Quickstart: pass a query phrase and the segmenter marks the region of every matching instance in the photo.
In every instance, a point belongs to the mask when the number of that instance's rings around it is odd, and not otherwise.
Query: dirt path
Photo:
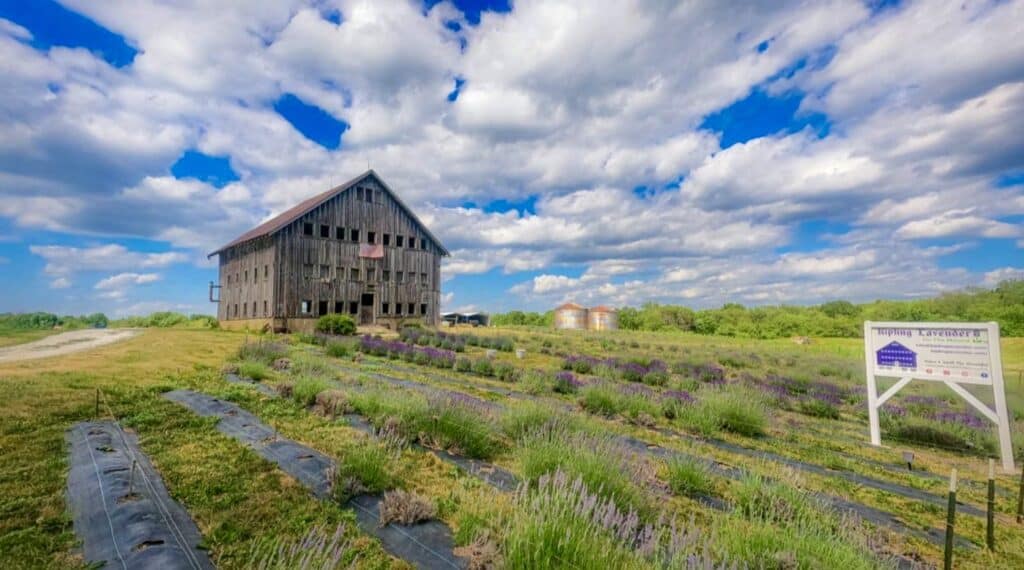
[[[8,362],[57,356],[86,350],[125,340],[139,334],[140,330],[132,329],[84,329],[59,334],[29,343],[0,348],[0,362]]]

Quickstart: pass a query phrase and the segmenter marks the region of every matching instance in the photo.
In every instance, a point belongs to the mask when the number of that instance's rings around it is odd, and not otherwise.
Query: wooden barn
[[[219,255],[219,285],[211,284],[211,300],[219,302],[218,319],[225,328],[269,329],[279,331],[312,331],[318,317],[333,313],[351,314],[359,325],[373,325],[396,329],[401,323],[413,321],[437,327],[440,317],[440,261],[450,253],[387,184],[372,170],[303,202],[252,229],[209,255]],[[215,298],[212,289],[219,286],[219,299]]]

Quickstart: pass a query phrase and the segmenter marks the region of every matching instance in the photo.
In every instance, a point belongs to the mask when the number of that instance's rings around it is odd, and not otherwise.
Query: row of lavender
[[[489,348],[506,352],[511,352],[515,346],[512,339],[505,337],[478,336],[464,333],[447,333],[440,331],[434,331],[411,327],[407,327],[400,330],[400,340],[413,344],[463,352],[467,346],[474,346],[484,348]]]

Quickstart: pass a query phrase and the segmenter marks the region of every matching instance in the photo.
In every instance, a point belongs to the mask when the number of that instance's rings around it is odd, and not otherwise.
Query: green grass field
[[[766,378],[784,378],[800,388],[821,381],[853,393],[863,384],[861,342],[817,338],[810,344],[657,333],[581,333],[526,329],[474,329],[473,335],[510,337],[526,358],[499,351],[492,369],[506,363],[520,375],[512,381],[444,368],[429,360],[364,354],[354,362],[351,349],[319,347],[280,337],[294,365],[286,372],[270,370],[250,351],[240,363],[272,385],[292,384],[297,397],[273,399],[221,379],[221,367],[237,360],[246,335],[224,331],[149,329],[129,341],[56,359],[0,364],[0,568],[82,568],[63,497],[67,466],[64,432],[72,423],[96,417],[96,390],[102,390],[101,416],[113,415],[135,432],[172,492],[196,521],[219,568],[251,568],[254,551],[270,537],[296,541],[315,526],[330,528],[353,520],[353,514],[336,504],[317,501],[294,480],[190,412],[159,397],[167,389],[188,388],[234,401],[286,435],[337,459],[351,476],[381,489],[401,488],[426,498],[478,560],[501,559],[508,568],[608,567],[641,568],[678,567],[684,555],[774,568],[891,567],[893,555],[941,564],[941,548],[931,542],[843,517],[815,499],[819,493],[894,514],[911,529],[943,528],[944,508],[858,483],[854,475],[942,496],[949,468],[956,466],[965,481],[961,501],[984,508],[985,431],[935,425],[981,447],[958,447],[946,441],[896,441],[883,433],[884,447],[869,447],[862,403],[852,394],[830,409],[809,406],[810,399],[771,400],[762,389]],[[532,483],[517,493],[503,493],[414,447],[389,452],[339,419],[307,409],[305,402],[329,385],[337,409],[357,413],[404,438],[492,462]],[[998,476],[996,554],[981,548],[957,549],[957,568],[1012,568],[1024,566],[1024,527],[1013,522],[1018,478]],[[600,369],[575,375],[589,383],[575,392],[555,391],[567,355],[665,362],[670,371],[633,383],[618,370]],[[1016,415],[1015,444],[1023,444],[1024,389],[1012,374],[1024,364],[1023,339],[1003,339],[1009,399]],[[746,473],[729,479],[692,462],[665,461],[616,444],[623,435]],[[353,527],[349,531],[350,556],[360,568],[406,567]],[[633,509],[659,539],[653,546],[606,522],[611,513]],[[957,534],[976,544],[984,545],[984,518],[960,514]],[[469,397],[465,402],[379,382],[370,372]],[[758,451],[824,468],[814,472],[751,456]],[[601,524],[585,510],[587,492],[608,506]],[[702,380],[698,367],[721,367],[724,384]],[[944,395],[935,385],[908,386],[907,395]],[[725,512],[705,506],[700,496],[711,495],[735,507]],[[916,472],[898,468],[903,450],[914,451]],[[478,361],[486,349],[470,345],[457,355]],[[695,401],[676,405],[670,396],[684,389]],[[959,406],[951,397],[937,406]],[[559,469],[569,481],[550,476]]]

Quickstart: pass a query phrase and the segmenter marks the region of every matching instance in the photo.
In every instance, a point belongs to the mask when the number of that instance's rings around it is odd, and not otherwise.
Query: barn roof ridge
[[[371,168],[361,174],[339,185],[304,200],[266,221],[252,228],[225,245],[210,253],[207,257],[209,258],[231,248],[261,237],[275,234],[322,204],[352,188],[358,183],[371,176],[383,187],[399,206],[413,221],[441,250],[444,257],[451,254],[440,241],[387,183]]]

